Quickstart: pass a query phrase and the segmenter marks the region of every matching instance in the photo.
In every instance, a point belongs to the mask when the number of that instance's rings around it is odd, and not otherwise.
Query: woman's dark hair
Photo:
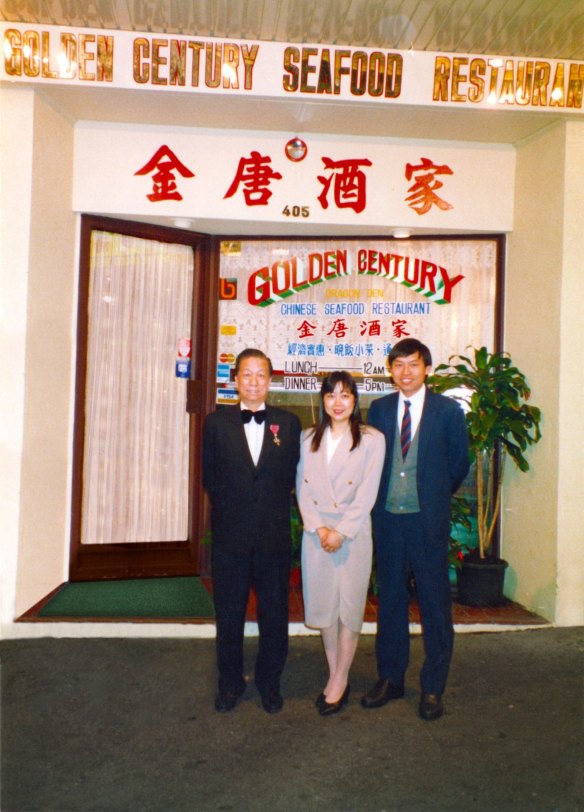
[[[355,380],[351,374],[343,370],[338,370],[328,374],[322,383],[320,395],[319,422],[314,426],[311,444],[311,451],[315,452],[319,449],[322,438],[327,427],[331,426],[331,419],[324,409],[324,399],[325,395],[333,392],[336,386],[340,383],[343,391],[347,391],[354,396],[355,401],[353,411],[350,417],[350,427],[353,441],[351,451],[358,446],[361,440],[361,430],[362,420],[359,408],[359,397]]]

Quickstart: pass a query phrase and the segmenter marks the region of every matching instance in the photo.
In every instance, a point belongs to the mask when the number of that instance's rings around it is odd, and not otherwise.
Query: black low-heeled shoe
[[[326,703],[326,696],[323,691],[317,697],[314,703],[318,710],[319,709]]]
[[[329,716],[338,713],[348,701],[350,690],[350,685],[348,684],[343,694],[337,702],[330,703],[325,700],[319,708],[319,714],[323,716]]]

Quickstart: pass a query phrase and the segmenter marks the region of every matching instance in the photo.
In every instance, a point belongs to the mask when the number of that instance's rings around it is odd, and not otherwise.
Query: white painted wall
[[[19,542],[21,477],[23,442],[25,365],[28,273],[29,267],[30,201],[32,178],[32,141],[30,137],[33,128],[34,94],[32,90],[1,87],[0,92],[0,237],[0,535],[0,621],[4,625],[12,620],[14,613]]]
[[[25,417],[22,477],[21,526],[16,609],[17,616],[46,595],[48,591],[67,579],[68,564],[69,492],[72,407],[72,357],[75,345],[73,330],[74,294],[77,272],[75,261],[76,243],[76,218],[71,209],[73,126],[42,101],[40,95],[35,102],[27,342],[25,388]]]
[[[199,229],[219,233],[237,233],[237,222],[256,221],[259,228],[270,226],[290,227],[294,219],[283,214],[286,207],[305,207],[309,216],[295,221],[303,234],[309,228],[342,228],[345,233],[368,229],[378,234],[394,226],[432,230],[449,229],[453,232],[507,231],[512,229],[515,151],[507,144],[484,144],[340,135],[304,134],[308,150],[305,160],[292,164],[285,156],[287,133],[202,129],[91,122],[79,122],[75,128],[74,184],[73,203],[75,211],[126,217],[175,217],[195,220]],[[366,198],[366,208],[357,215],[352,208],[333,204],[333,187],[329,188],[327,209],[318,201],[323,189],[321,178],[331,178],[334,173],[323,164],[324,156],[334,160],[368,160],[372,164],[360,166]],[[405,179],[406,165],[419,166],[423,158],[452,170],[452,174],[438,174],[435,179],[444,185],[436,195],[451,207],[445,210],[436,205],[421,215],[406,203],[413,179]],[[254,150],[269,159],[269,168],[281,176],[270,181],[266,205],[247,205],[241,184],[231,196],[225,197],[236,177],[240,159],[248,159]],[[136,176],[164,145],[194,176],[184,178],[179,170],[172,170],[180,200],[150,200],[155,170]]]
[[[2,437],[8,453],[2,456],[2,494],[8,505],[5,514],[9,523],[1,542],[7,546],[2,569],[2,624],[9,623],[66,579],[68,561],[69,483],[73,334],[76,228],[76,219],[71,208],[73,137],[73,126],[30,90],[2,89],[2,103],[8,105],[12,115],[4,117],[2,150],[3,216],[2,276],[9,296],[2,295],[2,354],[7,356],[9,377],[3,392],[7,392],[7,420],[2,422]]]
[[[3,636],[39,636],[39,629],[12,621],[66,579],[69,537],[72,400],[76,299],[76,221],[72,209],[73,127],[30,89],[1,88],[1,109],[11,111],[2,118],[0,168],[2,183],[0,354],[2,389],[0,432],[0,618]],[[505,491],[504,554],[509,561],[508,595],[559,624],[584,623],[583,526],[584,429],[579,412],[583,388],[581,316],[583,239],[584,123],[564,124],[517,148],[515,229],[510,238],[507,271],[506,346],[533,386],[533,400],[544,412],[544,440],[530,452],[531,472],[521,476],[510,469]],[[67,624],[81,636],[92,632],[83,625]],[[128,623],[127,634],[140,633]]]
[[[584,298],[584,123],[570,122],[566,124],[564,203],[563,214],[564,260],[562,269],[560,353],[558,488],[558,517],[557,596],[555,620],[558,625],[584,625],[584,421],[582,417],[584,402],[584,319],[582,313]]]
[[[525,475],[509,466],[504,501],[503,554],[510,564],[505,587],[508,596],[561,625],[584,624],[584,424],[581,418],[584,384],[584,348],[581,309],[583,299],[584,211],[582,187],[584,183],[584,124],[566,122],[517,147],[515,229],[510,237],[507,269],[505,346],[532,386],[532,402],[543,410],[543,440],[528,452],[531,470]]]

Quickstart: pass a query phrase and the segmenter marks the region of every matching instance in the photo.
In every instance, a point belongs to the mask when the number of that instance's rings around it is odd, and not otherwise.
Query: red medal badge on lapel
[[[281,441],[278,435],[279,430],[280,426],[276,424],[271,424],[269,427],[273,435],[273,441],[278,447],[281,443]]]

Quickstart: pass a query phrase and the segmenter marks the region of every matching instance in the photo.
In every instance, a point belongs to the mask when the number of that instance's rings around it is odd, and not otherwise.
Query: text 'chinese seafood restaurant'
[[[523,425],[512,428],[519,452],[503,443],[491,467],[481,450],[459,492],[468,510],[466,530],[453,521],[451,585],[456,602],[459,560],[479,544],[483,507],[476,494],[484,481],[495,516],[490,553],[506,562],[503,603],[554,626],[584,626],[584,426],[579,409],[584,391],[582,309],[584,298],[584,26],[581,3],[465,2],[462,16],[434,3],[321,0],[128,4],[119,0],[81,4],[23,1],[0,8],[0,66],[2,215],[0,348],[2,373],[0,638],[104,636],[103,615],[45,611],[72,585],[193,578],[209,593],[213,539],[209,498],[204,489],[201,455],[204,418],[238,402],[235,362],[243,348],[260,348],[274,365],[268,402],[294,413],[304,429],[318,421],[322,380],[333,370],[345,370],[355,378],[363,420],[376,399],[395,391],[386,358],[401,338],[416,338],[432,349],[433,370],[482,349],[507,356],[527,379],[537,430],[526,442]],[[154,611],[140,623],[126,623],[122,612],[108,618],[108,636],[214,636],[214,615],[184,619]],[[292,496],[293,565],[297,565],[300,515]],[[302,631],[302,608],[290,621],[290,631]],[[277,442],[279,426],[265,426]],[[447,393],[464,398],[464,385]]]

